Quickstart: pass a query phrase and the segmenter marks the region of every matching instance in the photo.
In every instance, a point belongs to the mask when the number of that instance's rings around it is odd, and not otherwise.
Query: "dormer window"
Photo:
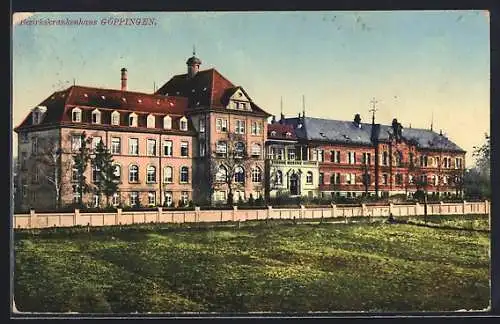
[[[142,99],[138,99],[137,101],[138,103],[142,103]]]
[[[128,123],[129,121],[128,126],[133,127],[137,127],[138,118],[136,114],[135,113],[131,113],[129,116]]]
[[[148,114],[147,121],[147,128],[154,128],[155,126],[155,116],[151,114],[149,116]]]
[[[188,122],[186,117],[182,117],[180,120],[180,130],[185,131],[189,130],[188,129]]]
[[[292,134],[290,132],[286,132],[285,135],[287,137],[291,137]]]
[[[163,121],[164,123],[164,129],[171,129],[172,127],[172,120],[170,116],[165,116]]]
[[[75,122],[81,122],[81,118],[82,112],[80,108],[76,107],[72,109],[72,121]]]
[[[100,124],[101,122],[101,113],[98,109],[94,109],[96,110],[92,111],[92,123],[95,124]]]
[[[86,93],[84,93],[84,97],[87,98],[88,98],[88,94]]]
[[[41,123],[43,115],[46,110],[46,107],[44,106],[39,106],[35,108],[32,113],[32,121],[33,125],[36,125]]]
[[[101,97],[102,100],[105,100],[106,98],[103,94]]]
[[[111,124],[114,125],[119,126],[120,124],[120,113],[118,111],[114,111],[111,115]]]
[[[127,101],[125,97],[122,97],[121,100],[126,103]]]
[[[276,136],[276,131],[271,131],[271,136]]]

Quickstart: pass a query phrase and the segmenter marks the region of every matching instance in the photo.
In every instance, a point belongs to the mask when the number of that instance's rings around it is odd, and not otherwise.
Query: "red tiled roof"
[[[156,94],[169,95],[184,96],[189,98],[188,103],[188,107],[193,108],[201,107],[208,108],[225,108],[228,99],[237,89],[241,89],[250,100],[250,98],[241,86],[236,86],[216,70],[212,68],[207,70],[199,71],[193,78],[188,78],[187,74],[176,75],[164,84],[161,88],[157,90]],[[252,112],[271,116],[254,103],[251,102]]]
[[[267,131],[268,139],[293,140],[297,139],[293,125],[285,124],[281,124],[278,122],[269,124],[268,125]],[[290,133],[290,136],[286,136],[287,133]],[[277,132],[274,135],[273,134],[272,136],[273,132]]]
[[[38,105],[48,107],[41,124],[46,124],[71,121],[71,110],[78,105],[82,110],[82,122],[90,121],[90,117],[91,111],[97,108],[101,110],[103,122],[110,118],[111,112],[115,110],[120,111],[134,112],[140,115],[154,114],[171,115],[173,120],[176,120],[175,116],[182,116],[186,112],[187,106],[187,98],[183,97],[155,95],[137,92],[126,91],[79,86],[72,86],[62,91],[55,92],[41,103]],[[17,128],[31,126],[32,120],[29,115]],[[122,118],[126,118],[126,114],[121,114]]]

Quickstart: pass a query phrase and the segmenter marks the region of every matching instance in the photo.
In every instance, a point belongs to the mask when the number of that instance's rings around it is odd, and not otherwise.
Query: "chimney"
[[[126,68],[122,68],[121,71],[121,91],[127,91],[127,70]]]
[[[359,113],[355,115],[354,120],[355,125],[359,128],[361,128],[361,118]]]

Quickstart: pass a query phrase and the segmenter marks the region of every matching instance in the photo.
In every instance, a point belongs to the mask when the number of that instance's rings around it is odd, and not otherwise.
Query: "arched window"
[[[115,177],[115,181],[118,181],[118,183],[121,179],[121,166],[119,164],[115,164],[114,166],[114,170],[113,173]]]
[[[76,107],[72,109],[72,121],[75,122],[81,122],[81,120],[82,112],[80,108]]]
[[[138,119],[137,114],[133,113],[132,113],[129,115],[128,126],[133,127],[137,127]]]
[[[185,131],[189,130],[188,129],[188,121],[186,117],[182,117],[180,120],[180,130]]]
[[[180,168],[180,181],[181,183],[185,183],[189,182],[189,172],[188,167],[184,166]]]
[[[147,171],[147,183],[152,183],[156,182],[156,168],[153,166],[148,166]]]
[[[252,170],[252,182],[256,183],[260,183],[262,181],[262,177],[260,168],[258,167],[254,167]]]
[[[403,162],[403,155],[401,151],[397,151],[395,154],[395,165],[398,166],[402,166]]]
[[[111,124],[114,125],[119,126],[120,124],[120,113],[117,111],[113,111],[111,115]]]
[[[129,182],[138,182],[139,180],[139,167],[136,165],[131,165],[129,168]]]
[[[313,182],[313,173],[310,171],[308,171],[306,175],[306,181],[308,184],[312,184]]]
[[[283,176],[282,171],[278,170],[276,173],[275,182],[277,185],[281,185],[283,182]]]
[[[164,168],[164,183],[172,183],[173,181],[173,171],[172,167],[168,166]]]
[[[165,129],[171,129],[172,127],[172,120],[170,116],[165,116],[163,120],[164,128]]]
[[[225,182],[227,177],[227,169],[224,165],[220,165],[217,171],[216,177],[216,181],[219,182]]]
[[[100,170],[99,166],[95,165],[93,165],[92,168],[92,179],[93,183],[99,183],[100,181]]]
[[[234,181],[237,183],[244,183],[245,181],[245,175],[244,170],[241,166],[237,166],[235,169],[234,176]]]
[[[147,117],[147,128],[154,128],[155,126],[155,116],[151,114],[150,113]]]
[[[100,124],[101,122],[101,112],[97,109],[96,109],[92,111],[92,123],[95,124]]]

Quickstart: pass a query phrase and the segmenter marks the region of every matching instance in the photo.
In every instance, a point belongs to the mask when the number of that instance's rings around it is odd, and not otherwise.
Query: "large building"
[[[121,89],[109,89],[75,86],[54,93],[34,108],[15,130],[19,138],[18,152],[19,170],[16,186],[16,203],[21,209],[63,206],[83,200],[88,206],[103,206],[105,198],[91,189],[82,196],[73,159],[82,145],[82,135],[89,139],[92,150],[101,142],[112,152],[119,189],[107,203],[124,206],[149,205],[179,206],[189,202],[202,203],[226,201],[231,193],[235,200],[282,195],[315,197],[356,196],[365,194],[386,195],[400,193],[411,194],[420,188],[436,194],[461,194],[460,182],[464,167],[465,152],[444,136],[431,130],[403,128],[395,119],[391,126],[361,122],[359,115],[352,121],[327,120],[302,116],[269,121],[270,114],[256,104],[243,87],[234,84],[214,69],[200,70],[201,60],[194,55],[187,60],[187,73],[174,76],[153,94],[134,92],[127,89],[127,69],[121,69]],[[91,187],[97,180],[99,171],[91,164],[84,173]]]

